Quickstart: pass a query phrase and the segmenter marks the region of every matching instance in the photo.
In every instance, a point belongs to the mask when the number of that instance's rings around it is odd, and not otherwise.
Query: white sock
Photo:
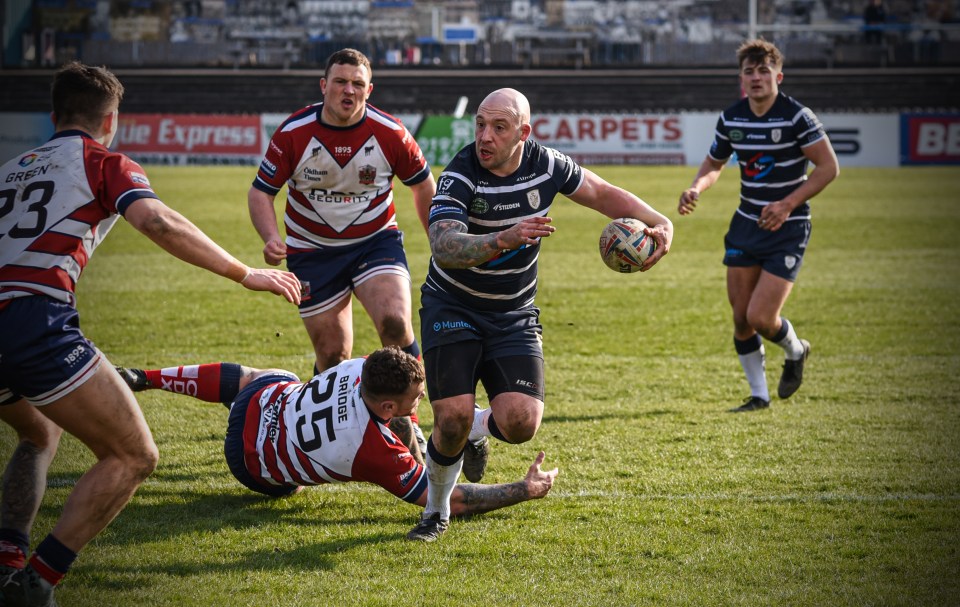
[[[482,438],[491,435],[489,429],[488,423],[492,412],[491,408],[481,409],[477,406],[475,409],[473,423],[468,439],[471,442],[476,442]]]
[[[786,329],[786,335],[780,341],[774,342],[784,350],[786,359],[791,360],[798,360],[802,358],[804,350],[803,346],[798,337],[791,323],[785,318],[781,318],[782,324]]]
[[[751,390],[751,395],[761,398],[766,401],[770,400],[765,373],[765,351],[762,343],[758,349],[747,354],[737,354]]]
[[[425,518],[434,513],[439,513],[442,520],[449,520],[451,514],[450,499],[462,468],[463,462],[462,456],[453,466],[443,466],[432,459],[428,450],[426,461],[426,466],[428,478],[427,501],[424,513]]]

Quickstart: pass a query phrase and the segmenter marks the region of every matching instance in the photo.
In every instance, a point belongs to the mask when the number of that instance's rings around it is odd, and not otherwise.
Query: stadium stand
[[[29,111],[46,106],[51,69],[70,58],[109,66],[121,76],[128,90],[123,109],[132,112],[285,112],[318,99],[319,70],[330,53],[347,45],[361,49],[375,62],[374,103],[395,112],[448,113],[461,95],[476,103],[480,92],[507,85],[523,89],[540,111],[648,111],[723,108],[738,94],[733,73],[734,49],[748,32],[747,0],[319,0],[221,0],[106,2],[99,0],[39,0],[10,7],[31,7],[32,15],[8,15],[8,25],[21,24],[23,45],[8,44],[2,58],[0,102],[6,111]],[[887,22],[881,27],[882,45],[866,43],[861,0],[758,0],[757,32],[775,41],[788,57],[784,90],[820,110],[852,108],[869,111],[913,109],[950,110],[960,107],[960,25],[956,21],[958,0],[886,0]],[[448,26],[467,39],[456,43]]]

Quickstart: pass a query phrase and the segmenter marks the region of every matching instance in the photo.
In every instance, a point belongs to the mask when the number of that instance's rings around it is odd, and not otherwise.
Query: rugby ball
[[[606,225],[601,234],[599,242],[600,255],[604,263],[613,270],[622,273],[631,273],[639,271],[643,263],[656,248],[656,241],[642,231],[647,227],[645,223],[635,218],[620,218],[612,221]]]

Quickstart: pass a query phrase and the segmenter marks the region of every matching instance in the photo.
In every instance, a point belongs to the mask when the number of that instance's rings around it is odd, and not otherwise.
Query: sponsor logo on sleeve
[[[274,163],[270,162],[267,158],[264,158],[261,163],[260,167],[262,172],[268,176],[272,178],[276,175],[277,167]]]
[[[402,474],[398,477],[399,483],[401,487],[406,487],[410,481],[414,474],[416,470],[416,468],[408,471]]]
[[[145,174],[129,171],[128,176],[132,182],[149,187],[150,185],[149,181]]]
[[[436,205],[431,207],[430,214],[430,218],[433,218],[434,216],[449,212],[458,212],[461,210],[455,206],[447,205]]]

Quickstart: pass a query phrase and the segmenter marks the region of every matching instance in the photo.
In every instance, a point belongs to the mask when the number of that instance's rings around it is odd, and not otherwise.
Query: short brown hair
[[[51,89],[52,104],[56,122],[60,124],[73,124],[96,130],[104,116],[118,107],[123,97],[124,88],[116,76],[104,67],[90,66],[74,61],[66,64],[55,74]]]
[[[747,61],[759,65],[765,63],[768,59],[776,68],[781,68],[783,64],[783,56],[779,49],[772,43],[760,38],[746,41],[737,49],[738,67],[742,68],[743,64]]]
[[[372,67],[368,58],[361,52],[355,49],[349,48],[344,48],[334,53],[329,57],[325,67],[324,78],[329,77],[330,68],[334,65],[345,65],[362,66],[366,67],[371,79],[372,77]]]
[[[421,362],[397,346],[387,346],[375,351],[366,358],[361,374],[361,384],[363,393],[372,398],[378,398],[397,397],[405,394],[412,385],[423,383],[425,379],[425,373]]]

